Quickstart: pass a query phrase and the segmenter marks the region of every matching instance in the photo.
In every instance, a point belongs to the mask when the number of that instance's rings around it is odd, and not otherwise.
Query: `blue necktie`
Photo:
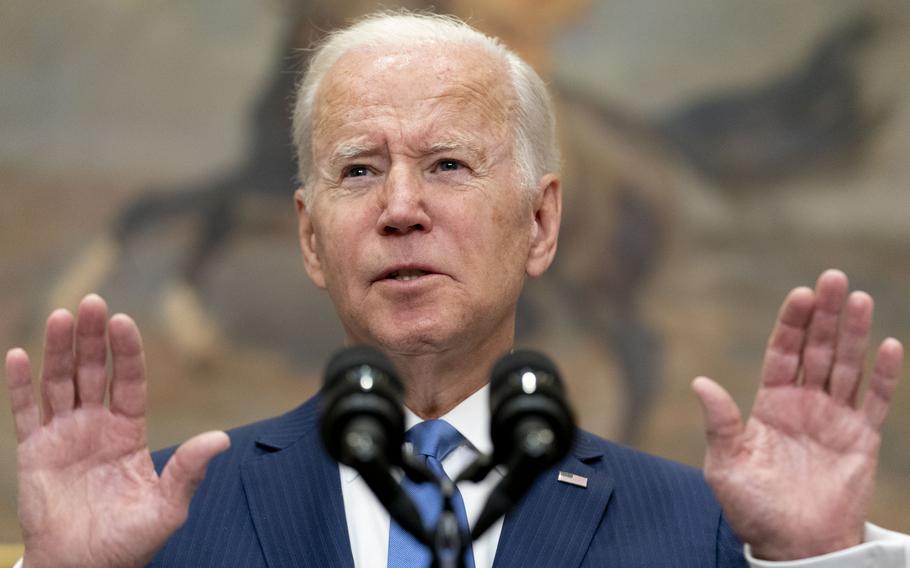
[[[426,459],[426,465],[433,474],[441,478],[447,478],[441,464],[442,460],[462,443],[464,437],[450,424],[442,420],[428,420],[416,425],[406,433],[406,439],[413,444],[415,454]],[[430,566],[432,559],[432,553],[392,519],[390,529],[388,563],[388,568],[421,568]],[[402,480],[401,485],[412,499],[420,512],[425,526],[431,529],[435,526],[443,508],[443,499],[436,482],[416,483],[405,476]],[[463,500],[456,487],[453,497],[453,509],[463,533],[469,534],[468,522]],[[468,545],[465,555],[465,567],[474,568],[472,548]]]

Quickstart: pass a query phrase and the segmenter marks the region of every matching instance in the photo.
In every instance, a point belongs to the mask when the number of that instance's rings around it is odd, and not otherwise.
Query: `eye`
[[[345,169],[343,173],[343,177],[363,177],[369,175],[370,171],[368,167],[364,165],[353,165]]]
[[[442,159],[436,163],[434,170],[445,172],[448,171],[456,171],[463,168],[464,166],[461,162],[451,159]]]

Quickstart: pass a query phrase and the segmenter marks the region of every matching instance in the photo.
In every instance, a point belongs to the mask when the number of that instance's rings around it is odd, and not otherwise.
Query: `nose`
[[[432,220],[427,210],[426,193],[424,185],[418,174],[407,171],[403,168],[392,168],[387,177],[380,195],[380,203],[381,213],[377,221],[377,230],[384,235],[404,235],[416,231],[429,232],[432,228]]]

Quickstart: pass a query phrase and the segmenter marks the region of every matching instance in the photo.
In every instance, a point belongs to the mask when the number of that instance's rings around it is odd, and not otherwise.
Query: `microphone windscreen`
[[[328,454],[341,463],[352,465],[366,454],[358,453],[362,449],[353,442],[359,435],[361,442],[368,438],[374,445],[371,451],[378,451],[387,463],[396,464],[401,461],[401,448],[404,436],[404,415],[401,400],[404,388],[392,364],[384,354],[373,347],[358,345],[337,351],[330,360],[326,367],[320,405],[321,409],[320,426],[324,446]],[[354,438],[348,438],[352,431],[356,434]]]
[[[566,399],[564,388],[555,364],[547,357],[539,352],[520,350],[505,355],[493,367],[490,384],[491,436],[494,451],[488,463],[506,465],[507,472],[490,494],[473,527],[472,537],[476,539],[520,501],[540,474],[563,458],[570,449],[574,436],[574,417]]]
[[[539,352],[519,349],[504,356],[495,364],[491,374],[490,397],[491,422],[490,432],[493,443],[493,462],[500,464],[506,464],[522,458],[520,440],[526,436],[528,428],[537,428],[543,423],[547,425],[555,439],[547,459],[535,459],[536,466],[547,467],[562,457],[571,445],[574,433],[574,416],[568,403],[564,387],[556,366],[551,359]]]

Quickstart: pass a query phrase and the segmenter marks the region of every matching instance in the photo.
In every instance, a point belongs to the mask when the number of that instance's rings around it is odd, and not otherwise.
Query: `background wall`
[[[910,338],[909,192],[910,92],[905,63],[910,52],[910,6],[903,2],[819,1],[762,4],[740,1],[545,3],[502,0],[483,2],[437,2],[438,10],[472,16],[474,24],[505,37],[549,78],[558,99],[566,158],[567,215],[559,262],[549,277],[531,284],[521,309],[520,342],[548,350],[562,366],[584,427],[684,462],[700,464],[703,450],[700,414],[687,382],[705,373],[726,385],[746,409],[755,390],[764,342],[781,299],[795,285],[810,284],[823,268],[839,266],[877,299],[876,337]],[[38,354],[44,317],[57,302],[72,308],[82,292],[102,291],[114,310],[134,314],[145,334],[149,362],[151,447],[170,445],[204,429],[229,427],[288,410],[317,390],[325,357],[341,340],[327,297],[307,282],[298,257],[289,175],[273,183],[269,159],[284,168],[291,150],[281,130],[280,82],[305,54],[290,55],[288,45],[304,45],[323,30],[371,9],[370,2],[245,2],[238,0],[57,2],[9,0],[0,7],[0,346],[23,345]],[[910,532],[910,385],[903,384],[887,421],[873,521]],[[0,408],[0,541],[15,541],[15,447],[5,392]],[[204,241],[205,227],[226,239]],[[227,205],[212,195],[236,195]]]

